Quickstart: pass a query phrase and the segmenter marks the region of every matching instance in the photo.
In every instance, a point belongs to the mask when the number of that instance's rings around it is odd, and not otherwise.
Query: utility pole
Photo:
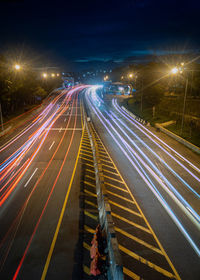
[[[180,134],[181,136],[183,132],[184,118],[185,111],[186,101],[187,94],[188,82],[188,77],[187,75],[186,82],[185,91],[184,95],[183,110],[182,114],[181,129]]]
[[[1,122],[2,132],[4,129],[3,124],[3,120],[2,111],[1,102],[0,105],[0,112]]]

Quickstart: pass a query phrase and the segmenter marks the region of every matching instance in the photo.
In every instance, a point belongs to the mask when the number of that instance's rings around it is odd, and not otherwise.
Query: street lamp
[[[42,74],[43,78],[47,78],[47,73],[44,73]]]
[[[21,66],[19,64],[15,64],[14,67],[16,71],[17,69],[17,71],[21,69]]]
[[[129,78],[133,78],[133,74],[131,72],[129,75]]]
[[[175,67],[171,69],[171,73],[173,74],[177,74],[179,70],[177,67]]]
[[[57,73],[57,77],[61,76],[59,75],[61,74]]]
[[[53,73],[50,75],[53,77],[55,77],[55,74]]]

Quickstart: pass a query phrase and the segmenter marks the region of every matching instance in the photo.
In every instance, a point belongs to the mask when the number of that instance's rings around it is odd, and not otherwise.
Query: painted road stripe
[[[83,242],[83,247],[88,250],[90,251],[90,246],[85,242]]]
[[[129,238],[142,245],[164,256],[162,252],[159,248],[157,248],[150,244],[140,239],[117,227],[115,227],[115,229],[116,231],[121,233],[123,235]]]
[[[51,149],[55,143],[55,142],[54,140],[49,148],[50,151]]]
[[[84,171],[90,172],[95,174],[95,171],[93,170],[87,169]]]
[[[32,178],[35,174],[37,172],[38,168],[36,168],[29,179],[24,186],[24,187],[28,187],[27,186]]]
[[[116,176],[119,176],[120,177],[118,173],[117,172],[113,172],[105,169],[103,169],[103,172],[106,172],[112,174]]]
[[[89,227],[86,225],[84,225],[84,230],[91,233],[92,234],[96,233],[95,232],[95,229],[93,229]]]
[[[83,191],[91,196],[96,197],[98,196],[96,194],[91,192],[87,190],[85,190]]]
[[[143,280],[143,278],[142,278],[128,269],[123,266],[123,273],[127,275],[131,278],[135,280]]]
[[[110,177],[106,175],[104,175],[104,178],[106,178],[120,183],[123,184],[123,181]]]
[[[76,160],[72,174],[69,185],[65,198],[60,215],[56,229],[51,245],[46,261],[43,272],[41,278],[41,280],[44,280],[46,277],[47,272],[51,259],[54,249],[57,239],[60,228],[63,218],[65,211],[69,196],[72,185],[74,178],[75,173],[77,166],[80,152],[81,148],[81,144],[80,143],[78,153],[76,159]],[[82,132],[82,136],[81,139],[83,137],[83,133]]]
[[[83,154],[81,155],[86,156],[90,158],[93,158],[93,156],[89,155],[86,153],[81,152],[80,154]]]
[[[182,280],[181,279],[175,268],[167,254],[161,244],[146,218],[137,202],[134,197],[128,186],[119,172],[118,169],[110,156],[108,152],[103,143],[102,144],[102,145],[110,158],[110,159],[112,163],[115,168],[112,169],[115,169],[117,171],[121,179],[124,183],[124,184],[130,195],[133,201],[134,203],[135,201],[136,206],[141,214],[144,220],[151,232],[154,238],[161,250],[166,259],[173,271],[176,277],[174,277],[178,280]]]
[[[97,208],[97,205],[94,203],[90,201],[86,200],[85,199],[85,203],[94,207]]]
[[[102,163],[102,166],[104,166],[108,168],[111,168],[115,170],[115,167],[107,165]]]
[[[67,119],[65,117],[64,121],[65,123]]]
[[[93,177],[89,175],[86,175],[84,176],[93,180],[96,180],[94,176]]]
[[[151,234],[151,231],[147,228],[133,222],[121,216],[116,214],[113,212],[111,212],[111,214],[112,216],[121,220],[129,224],[142,230],[150,234]]]
[[[84,273],[87,273],[85,274],[90,275],[90,268],[85,265],[83,265],[83,269]]]
[[[124,192],[128,193],[128,191],[127,190],[112,184],[108,183],[109,182],[104,182],[104,184],[112,187]]]
[[[109,200],[109,203],[118,207],[126,211],[135,215],[139,217],[142,217],[141,214],[130,209],[115,202],[111,200]]]
[[[95,188],[97,186],[87,181],[84,181],[84,184],[86,184],[90,186]]]
[[[110,194],[115,196],[130,203],[135,204],[133,201],[122,196],[112,192],[108,190],[107,189],[107,193],[111,193]]]
[[[153,263],[146,259],[145,259],[142,257],[131,251],[119,244],[119,249],[123,252],[132,257],[138,261],[144,264],[157,271],[165,276],[166,276],[173,279],[174,277],[175,279],[175,275],[174,275],[170,272]]]
[[[196,171],[199,173],[199,171],[196,167],[191,165],[192,164],[189,164],[190,166],[191,167]]]
[[[98,216],[94,215],[89,212],[85,210],[84,209],[84,213],[87,217],[88,216],[93,219],[96,220],[98,220]]]
[[[80,157],[80,158],[87,161],[94,162],[94,161],[81,156]]]
[[[59,131],[59,134],[61,132],[62,128],[62,126]]]

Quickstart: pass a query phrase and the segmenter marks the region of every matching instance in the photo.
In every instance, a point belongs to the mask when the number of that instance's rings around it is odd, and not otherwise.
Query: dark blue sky
[[[93,61],[101,61],[110,60],[115,62],[119,62],[131,57],[139,57],[148,54],[164,54],[170,52],[186,52],[192,50],[198,50],[200,45],[200,1],[186,0],[162,0],[158,1],[152,0],[146,0],[84,1],[63,1],[59,0],[49,1],[28,0],[14,1],[7,1],[1,1],[0,8],[0,49],[23,49],[23,52],[28,53],[28,49],[32,49],[36,56],[41,57],[45,56],[67,65],[78,65]]]

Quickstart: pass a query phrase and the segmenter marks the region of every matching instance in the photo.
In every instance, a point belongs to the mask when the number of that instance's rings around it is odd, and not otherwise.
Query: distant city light
[[[45,78],[47,78],[47,73],[43,73],[42,76]]]
[[[61,76],[59,75],[61,74],[57,73],[57,77]]]
[[[53,73],[50,75],[53,77],[55,77],[55,74]]]
[[[129,75],[129,78],[132,78],[133,76],[133,74],[131,72]]]

